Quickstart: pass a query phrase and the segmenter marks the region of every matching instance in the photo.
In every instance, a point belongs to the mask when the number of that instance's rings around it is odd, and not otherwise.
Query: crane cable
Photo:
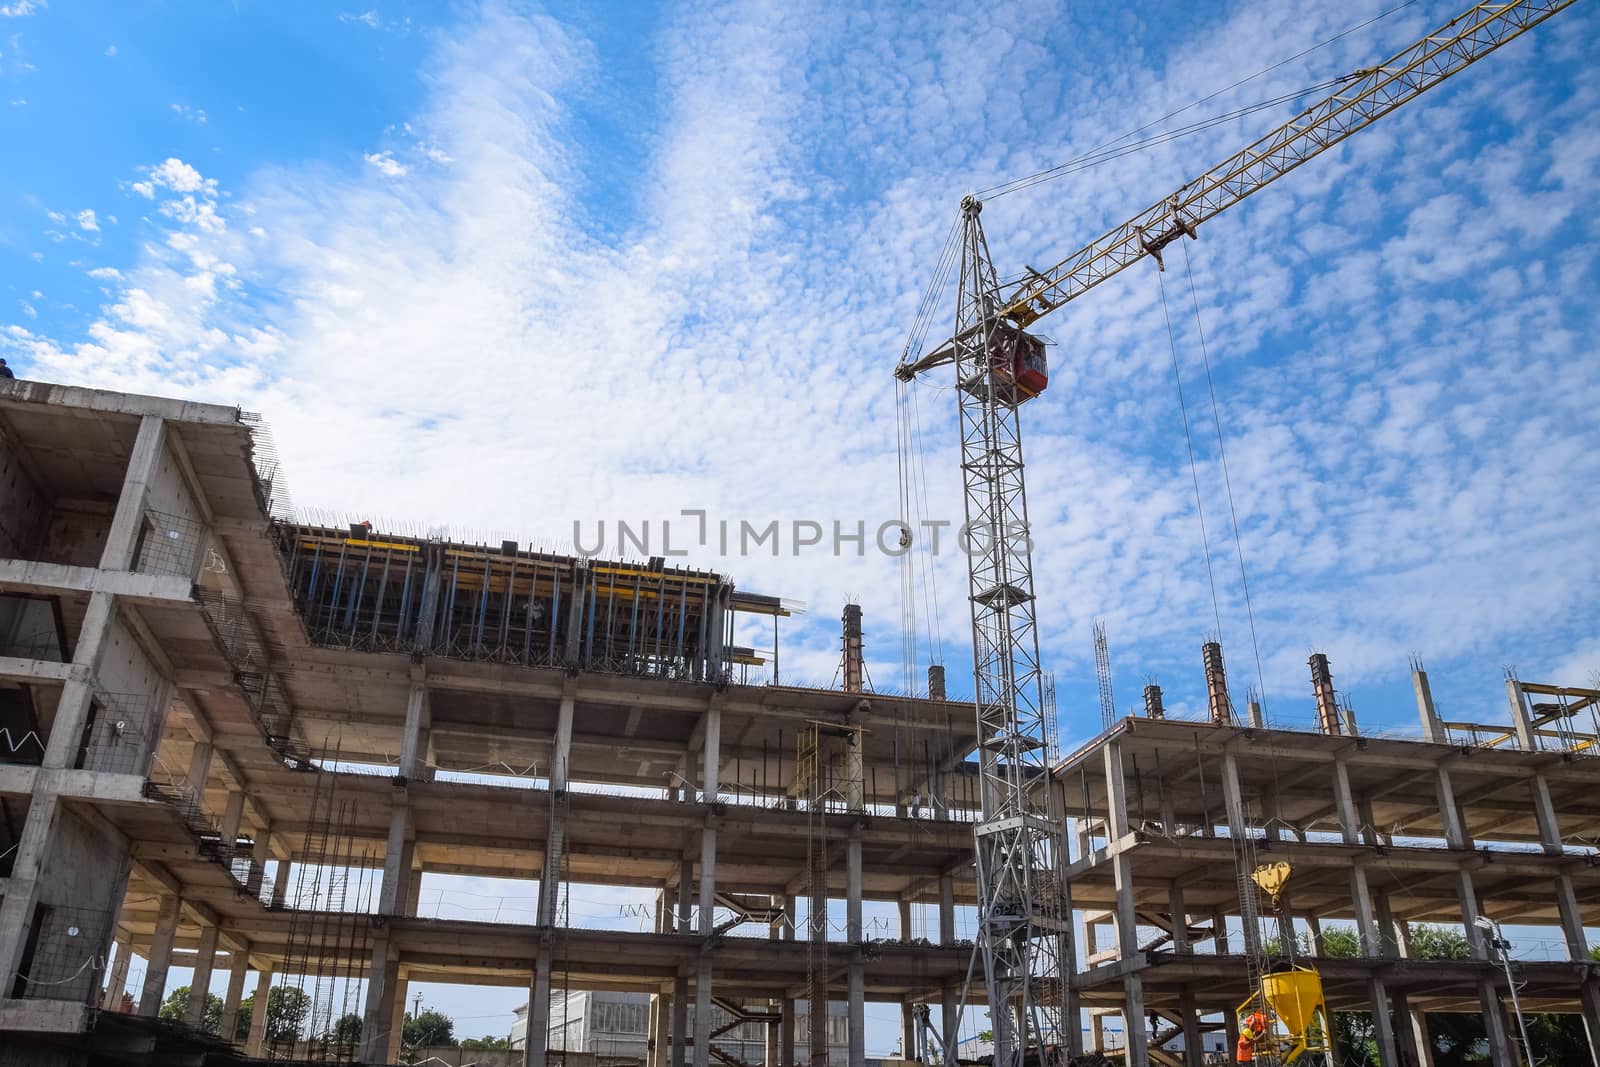
[[[1218,642],[1223,643],[1219,603],[1204,514],[1196,461],[1179,366],[1175,335],[1167,299],[1163,272],[1157,272],[1158,280],[1171,351],[1171,362],[1175,380],[1193,487],[1202,540],[1202,548],[1211,595]]]
[[[899,559],[902,624],[902,662],[904,690],[910,695],[918,692],[917,562],[910,557],[915,550],[920,559],[924,613],[927,618],[930,662],[942,662],[942,635],[939,625],[930,546],[915,543],[913,519],[925,517],[928,511],[924,444],[919,407],[913,383],[896,379],[897,457],[899,520],[903,534],[911,537],[911,544],[902,544]],[[955,219],[948,229],[935,271],[921,297],[902,354],[902,364],[914,360],[920,351],[959,253],[960,219]]]
[[[1161,117],[1099,145],[1079,157],[1039,172],[998,184],[976,194],[981,198],[997,197],[1116,158],[1121,155],[1206,129],[1213,125],[1252,113],[1322,88],[1330,88],[1356,75],[1347,75],[1285,95],[1205,120],[1113,150],[1114,146],[1176,116],[1313,53],[1415,4],[1418,0],[1402,0],[1402,2],[1294,54],[1195,100]]]
[[[1223,477],[1241,577],[1241,582],[1258,679],[1260,706],[1265,719],[1267,708],[1263,670],[1259,649],[1245,562],[1230,474],[1225,452],[1224,438],[1214,383],[1187,243],[1180,242],[1184,256],[1184,263],[1194,311],[1198,338],[1204,364],[1218,446],[1220,466]]]

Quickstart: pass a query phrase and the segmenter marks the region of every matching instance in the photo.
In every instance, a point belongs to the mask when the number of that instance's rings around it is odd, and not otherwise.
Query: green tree
[[[248,1041],[251,1024],[254,1014],[255,995],[253,992],[241,1000],[235,1023],[235,1027],[232,1041],[237,1044],[242,1044]]]
[[[333,1043],[340,1045],[354,1045],[360,1043],[363,1024],[361,1016],[353,1012],[345,1014],[338,1019],[331,1032],[330,1037]]]
[[[282,986],[271,989],[267,1002],[266,1035],[267,1042],[279,1043],[291,1041],[298,1037],[312,1007],[311,998],[300,989]],[[254,993],[249,999],[253,1010]],[[243,1007],[241,1007],[241,1018],[246,1018]]]
[[[191,987],[184,985],[173,990],[164,1001],[159,1011],[159,1017],[163,1020],[180,1023],[184,1022],[186,1018]],[[222,1008],[221,998],[208,992],[202,1022],[203,1029],[211,1033],[219,1033]]]
[[[414,1017],[409,1014],[405,1017],[402,1040],[407,1047],[437,1046],[452,1046],[456,1044],[453,1033],[453,1020],[439,1012],[429,1009]]]
[[[460,1043],[459,1047],[465,1050],[509,1050],[509,1040],[505,1037],[487,1036],[463,1039]]]

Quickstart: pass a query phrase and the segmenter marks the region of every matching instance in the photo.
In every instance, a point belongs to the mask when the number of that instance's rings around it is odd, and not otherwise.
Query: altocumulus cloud
[[[881,521],[898,513],[892,364],[961,193],[1069,158],[1378,12],[1375,1],[1328,8],[1258,2],[1197,22],[1178,47],[1158,27],[1041,2],[987,11],[794,12],[781,5],[712,4],[673,15],[649,48],[661,105],[642,135],[651,150],[618,199],[589,197],[597,157],[572,104],[608,76],[590,40],[535,8],[485,3],[434,44],[426,106],[404,119],[408,139],[336,160],[262,168],[237,188],[222,191],[197,160],[160,160],[128,182],[158,235],[132,261],[95,274],[109,297],[82,336],[48,336],[11,323],[3,343],[28,373],[52,379],[245,403],[274,421],[298,501],[561,543],[575,519],[675,517],[684,507],[735,520]],[[1347,685],[1392,682],[1416,648],[1475,700],[1504,659],[1535,673],[1580,670],[1600,623],[1585,592],[1599,576],[1590,525],[1600,483],[1591,347],[1595,274],[1596,92],[1579,72],[1597,17],[1580,6],[1213,224],[1188,251],[1218,393],[1268,692],[1299,691],[1308,646],[1327,648]],[[1220,626],[1241,686],[1254,674],[1184,259],[1169,253],[1167,283],[1219,579],[1216,611],[1202,560],[1159,288],[1151,270],[1131,271],[1052,319],[1054,387],[1026,413],[1041,622],[1048,662],[1062,675],[1072,734],[1086,730],[1088,620],[1108,616],[1122,669],[1164,671],[1174,707],[1196,696],[1195,646]],[[1049,262],[1167,191],[1284,114],[1237,121],[990,204],[984,216],[1002,273]],[[874,678],[900,685],[896,564],[882,557],[717,560],[709,549],[692,557],[754,587],[808,600],[815,614],[786,639],[786,675],[827,682],[837,656],[833,617],[848,594],[865,604]],[[1353,69],[1454,12],[1437,2],[1417,6],[1207,103],[1219,112]],[[949,382],[920,385],[931,513],[959,520],[961,508]],[[941,596],[935,616],[954,678],[966,659],[963,561],[952,553],[933,563]]]

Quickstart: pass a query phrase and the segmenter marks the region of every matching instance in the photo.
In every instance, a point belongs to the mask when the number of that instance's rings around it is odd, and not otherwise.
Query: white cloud
[[[0,17],[9,18],[27,17],[33,15],[46,6],[44,0],[13,0],[13,2],[0,4]]]
[[[373,166],[386,177],[393,178],[404,176],[407,172],[407,168],[393,158],[392,152],[386,151],[379,153],[367,153],[364,157],[367,163]]]
[[[567,109],[607,76],[593,46],[557,22],[490,4],[466,30],[443,37],[405,143],[447,167],[407,166],[387,150],[355,174],[324,164],[263,169],[227,199],[191,166],[171,158],[132,183],[167,230],[124,275],[86,338],[43,337],[17,325],[6,343],[55,378],[247,403],[273,418],[297,499],[562,543],[574,518],[665,518],[702,505],[716,517],[877,521],[897,512],[892,364],[960,192],[1052,164],[1341,29],[1362,12],[1252,2],[1230,10],[1170,57],[1077,69],[1037,42],[1039,26],[1082,27],[1045,3],[994,14],[980,33],[932,8],[898,21],[869,11],[801,14],[728,5],[679,13],[654,45],[661,117],[635,159],[595,161]],[[1327,649],[1346,687],[1395,676],[1409,648],[1461,668],[1598,622],[1581,595],[1600,576],[1583,523],[1600,474],[1589,358],[1595,266],[1593,88],[1540,70],[1566,39],[1541,30],[1463,75],[1460,90],[1415,104],[1207,227],[1191,253],[1213,361],[1269,690],[1300,693],[1308,645]],[[1155,275],[1141,265],[1050,319],[1054,387],[1025,410],[1045,656],[1065,679],[1083,674],[1089,618],[1106,614],[1119,666],[1164,672],[1174,708],[1193,696],[1199,639],[1213,625]],[[1237,122],[989,205],[983,216],[1000,269],[1047,262],[1164,193],[1260,127]],[[691,562],[731,569],[741,585],[809,600],[815,615],[785,630],[785,677],[828,681],[836,659],[835,608],[851,592],[865,603],[877,682],[897,685],[897,572],[882,559],[719,559],[697,547]],[[1172,250],[1167,275],[1200,463],[1230,660],[1239,689],[1254,675],[1180,254]],[[961,513],[951,386],[943,376],[919,387],[931,508],[942,517]],[[1364,64],[1376,38],[1350,39],[1214,103],[1219,111]],[[952,554],[935,563],[952,683],[963,673],[964,562]],[[1126,55],[1129,41],[1098,27],[1070,50],[1080,56]],[[1523,122],[1504,121],[1518,83],[1548,78]],[[1386,40],[1423,30],[1424,17],[1408,9],[1382,24]]]
[[[204,109],[176,102],[169,105],[171,110],[182,119],[197,125],[207,125],[208,117]]]
[[[118,53],[118,49],[116,45],[109,45],[104,52],[105,57],[116,57]]]
[[[86,208],[76,214],[75,218],[80,229],[87,232],[100,232],[100,226],[94,210]]]
[[[174,157],[171,157],[148,171],[149,181],[155,186],[164,187],[178,193],[196,193],[216,190],[215,180],[205,180],[195,168]],[[149,195],[141,189],[141,195]]]
[[[91,270],[87,272],[89,277],[99,280],[111,281],[112,280],[121,280],[123,276],[122,272],[116,268],[110,267],[99,267]]]
[[[358,13],[339,13],[337,17],[341,23],[351,23],[364,25],[374,30],[382,28],[382,22],[378,14],[374,9]]]

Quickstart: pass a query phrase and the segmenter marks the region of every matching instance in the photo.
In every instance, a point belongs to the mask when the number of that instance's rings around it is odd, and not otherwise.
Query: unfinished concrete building
[[[1196,1065],[1200,1060],[1168,1046],[1197,1049],[1204,1030],[1226,1029],[1230,1050],[1239,1036],[1234,1009],[1252,993],[1253,969],[1295,944],[1321,975],[1330,1010],[1370,1012],[1382,1064],[1432,1064],[1426,1016],[1438,1012],[1479,1013],[1493,1064],[1525,1063],[1494,923],[1518,927],[1524,942],[1546,936],[1553,950],[1511,964],[1522,1011],[1581,1014],[1591,1063],[1600,1063],[1600,964],[1590,954],[1600,916],[1600,724],[1594,715],[1600,693],[1508,680],[1509,726],[1441,719],[1420,663],[1413,672],[1423,740],[1360,735],[1351,711],[1337,700],[1325,655],[1311,657],[1311,687],[1317,710],[1317,732],[1265,728],[1258,704],[1234,715],[1219,646],[1204,649],[1210,718],[1202,722],[1165,719],[1159,688],[1146,690],[1146,716],[1126,718],[1058,763],[1055,776],[1072,833],[1072,856],[1064,877],[1080,924],[1080,969],[1069,981],[1070,997],[1093,1018],[1089,1044],[1105,1044],[1104,1016],[1120,1016],[1128,1061]],[[1467,944],[1467,959],[1420,959],[1412,937],[1415,923],[1460,931]],[[1293,870],[1275,908],[1253,883],[1251,871],[1282,861]],[[1355,929],[1354,954],[1334,955],[1324,944],[1324,925],[1337,921]]]
[[[908,1030],[916,1002],[954,1007],[972,952],[956,940],[956,906],[970,903],[973,719],[968,706],[861,692],[858,612],[842,690],[734,685],[732,668],[757,657],[731,644],[735,614],[782,615],[781,601],[742,592],[711,572],[557,556],[507,544],[480,546],[275,521],[276,468],[257,421],[234,409],[20,381],[0,383],[0,964],[0,1063],[223,1062],[239,1059],[395,1061],[408,982],[522,986],[531,998],[526,1063],[544,1065],[552,990],[616,990],[649,994],[651,1066],[745,1062],[718,1044],[714,1017],[764,1024],[767,1062],[827,1062],[828,1012],[797,1033],[795,1001],[845,1003],[850,1065],[865,1062],[865,1002],[900,1004]],[[427,872],[527,879],[540,887],[533,923],[418,918],[419,886]],[[579,882],[653,890],[653,931],[577,929],[560,909],[561,888]],[[202,1024],[212,973],[229,973],[219,1032],[244,1035],[235,1047],[156,1020],[172,966],[194,967],[186,1022]],[[289,985],[307,995],[307,1015],[290,1034],[268,1032],[268,990]],[[862,901],[897,901],[903,926],[899,937],[864,937]],[[927,907],[937,936],[912,939],[912,909]],[[128,1005],[122,996],[134,959],[143,961],[143,987]],[[255,991],[253,1019],[237,1018],[246,989]]]
[[[734,684],[736,669],[762,657],[734,644],[736,614],[781,617],[783,602],[737,589],[714,573],[396,535],[366,527],[307,527],[272,517],[280,481],[256,419],[229,408],[22,382],[0,382],[0,975],[0,1064],[232,1062],[244,1058],[394,1063],[409,982],[505,985],[528,990],[527,1064],[547,1064],[551,1005],[586,989],[648,996],[644,1049],[650,1067],[751,1063],[751,1024],[766,1033],[763,1064],[824,1066],[840,1033],[801,1003],[842,1003],[848,1067],[865,1063],[865,1003],[900,1005],[905,1050],[920,1048],[917,1005],[933,1005],[947,1050],[973,950],[958,940],[958,908],[973,904],[974,718],[969,705],[864,692],[858,610],[844,612],[841,690]],[[1235,714],[1218,647],[1206,648],[1207,721],[1168,720],[1159,695],[1056,765],[1052,781],[1073,849],[1062,879],[1076,921],[1069,998],[1087,1030],[1058,1036],[1072,1053],[1103,1043],[1107,1015],[1120,1015],[1126,1061],[1199,1064],[1202,1032],[1231,1029],[1274,923],[1248,872],[1276,859],[1292,865],[1275,938],[1305,942],[1336,1010],[1372,1011],[1384,1063],[1428,1063],[1427,1013],[1479,1011],[1496,1064],[1516,1062],[1504,969],[1477,919],[1550,929],[1561,957],[1514,964],[1525,1010],[1582,1013],[1592,1057],[1600,1034],[1600,967],[1587,954],[1600,911],[1596,693],[1510,681],[1508,726],[1442,720],[1417,669],[1422,741],[1363,735],[1335,695],[1326,659],[1313,658],[1316,730],[1267,729],[1256,708]],[[524,879],[539,886],[533,921],[438,919],[417,914],[427,873]],[[647,932],[579,929],[560,903],[573,883],[646,888],[655,899]],[[1471,948],[1467,959],[1419,959],[1409,933],[1417,922],[1459,927]],[[172,966],[195,968],[186,1027],[156,1021]],[[307,1015],[286,1034],[267,1025],[268,989],[303,991]],[[219,1040],[200,1033],[211,974],[228,973]],[[898,936],[866,937],[863,901],[896,901]],[[1337,958],[1323,951],[1324,924],[1343,920],[1358,932],[1359,951]],[[121,995],[137,959],[144,977],[130,1004]],[[238,1018],[246,990],[255,991],[253,1018]],[[980,972],[967,1001],[984,1003]]]

